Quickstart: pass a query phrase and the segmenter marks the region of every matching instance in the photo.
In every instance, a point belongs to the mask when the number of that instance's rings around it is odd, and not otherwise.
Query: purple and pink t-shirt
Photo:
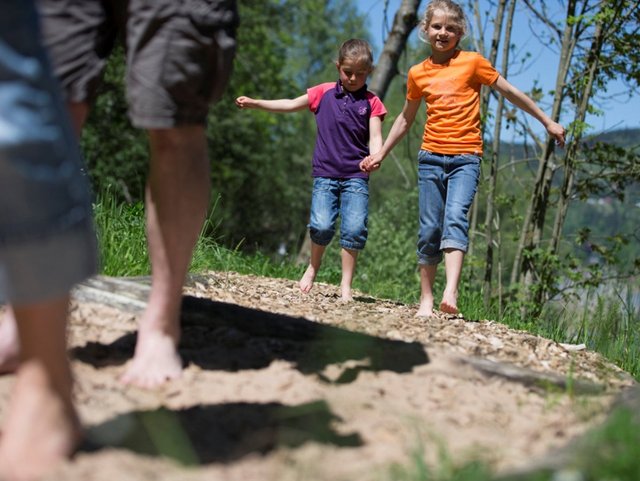
[[[383,119],[387,111],[382,102],[376,95],[368,91],[366,85],[356,92],[350,92],[344,89],[339,81],[335,83],[323,83],[308,89],[309,109],[316,115],[317,133],[316,143],[313,158],[312,177],[347,178],[367,178],[368,174],[359,169],[359,162],[369,154],[369,137],[370,133],[369,122],[371,116],[378,116]]]

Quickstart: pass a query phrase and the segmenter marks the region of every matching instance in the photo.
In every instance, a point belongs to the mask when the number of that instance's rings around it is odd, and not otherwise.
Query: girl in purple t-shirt
[[[359,168],[360,160],[376,152],[382,147],[382,123],[386,110],[380,99],[366,89],[366,80],[373,67],[373,57],[369,44],[364,40],[352,39],[342,43],[336,63],[340,79],[335,83],[323,83],[308,89],[305,94],[293,99],[260,100],[244,96],[236,98],[236,104],[241,108],[253,108],[278,113],[295,112],[308,108],[316,115],[317,135],[314,153],[312,174],[314,178],[309,229],[312,244],[310,262],[299,283],[302,292],[307,293],[313,286],[326,247],[334,236],[336,220],[340,216],[340,239],[342,263],[341,298],[345,301],[352,300],[351,288],[358,252],[364,248],[367,237],[368,203],[368,174]]]

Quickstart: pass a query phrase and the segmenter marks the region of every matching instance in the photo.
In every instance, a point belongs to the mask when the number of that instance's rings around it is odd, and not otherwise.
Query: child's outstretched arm
[[[542,124],[550,135],[555,138],[557,146],[564,147],[565,143],[565,129],[561,125],[554,121],[538,107],[536,103],[529,97],[510,83],[500,75],[496,81],[491,86],[513,104],[534,117]]]
[[[421,99],[415,100],[406,100],[400,115],[396,118],[387,137],[382,146],[377,152],[372,148],[370,148],[371,154],[360,163],[360,169],[366,172],[371,172],[379,169],[383,160],[394,147],[404,136],[408,131],[415,119],[419,107],[421,103]]]
[[[238,97],[235,102],[238,107],[242,109],[248,108],[264,110],[266,111],[280,113],[294,112],[302,110],[308,107],[308,94],[305,94],[293,99],[276,99],[272,100],[256,99],[245,96]]]

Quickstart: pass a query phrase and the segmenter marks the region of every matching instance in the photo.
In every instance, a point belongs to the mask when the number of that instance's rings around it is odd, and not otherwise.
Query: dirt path
[[[131,355],[135,340],[136,314],[94,303],[75,302],[70,333],[79,409],[90,439],[77,456],[49,479],[70,481],[159,480],[291,481],[295,480],[376,481],[399,479],[391,471],[393,463],[411,469],[415,452],[431,463],[443,462],[443,452],[457,462],[480,457],[499,470],[513,469],[561,445],[601,420],[615,394],[634,381],[625,373],[590,351],[573,352],[554,342],[510,329],[493,322],[445,318],[426,321],[413,318],[415,307],[360,296],[351,304],[340,303],[334,286],[317,285],[310,295],[301,295],[293,281],[213,272],[196,280],[186,291],[184,330],[181,353],[188,364],[182,379],[156,392],[120,387],[116,380]],[[604,389],[597,394],[571,396],[551,386],[554,382],[585,380],[584,389]],[[0,378],[0,396],[6,400],[12,376]],[[514,368],[510,373],[486,374],[505,363]],[[529,375],[550,373],[550,381]]]

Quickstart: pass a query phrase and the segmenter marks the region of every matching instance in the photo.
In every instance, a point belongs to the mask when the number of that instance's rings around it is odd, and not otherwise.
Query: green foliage
[[[612,480],[633,480],[640,479],[640,424],[636,413],[624,408],[616,410],[603,426],[591,434],[576,460],[577,469],[585,475],[585,481]]]
[[[623,369],[640,378],[640,352],[638,348],[640,344],[640,307],[638,303],[639,293],[626,286],[616,283],[608,283],[607,287],[597,286],[583,293],[579,305],[582,309],[570,307],[560,316],[552,305],[547,312],[546,318],[559,320],[558,324],[562,329],[564,342],[577,343],[584,343],[591,349],[601,353]]]
[[[135,276],[149,274],[150,270],[149,265],[145,229],[144,208],[141,202],[129,204],[118,201],[117,196],[112,190],[108,189],[98,194],[94,207],[94,215],[99,244],[99,248],[102,274],[113,276]]]
[[[103,81],[98,90],[98,96],[82,132],[81,145],[86,161],[89,173],[96,191],[109,189],[122,201],[131,201],[143,199],[146,175],[148,167],[148,151],[145,133],[132,127],[128,119],[123,80],[125,67],[124,49],[117,47],[107,65]]]
[[[417,189],[412,188],[399,197],[389,199],[370,214],[369,230],[370,234],[367,246],[360,256],[354,286],[365,291],[384,298],[397,299],[407,302],[416,301],[419,290],[419,282],[415,249],[418,213],[418,200]]]
[[[451,459],[444,462],[436,468],[429,467],[425,462],[421,453],[415,453],[412,457],[412,462],[407,466],[403,466],[398,464],[391,466],[389,479],[395,481],[491,481],[492,477],[490,470],[486,464],[475,461],[458,466],[451,463]]]

